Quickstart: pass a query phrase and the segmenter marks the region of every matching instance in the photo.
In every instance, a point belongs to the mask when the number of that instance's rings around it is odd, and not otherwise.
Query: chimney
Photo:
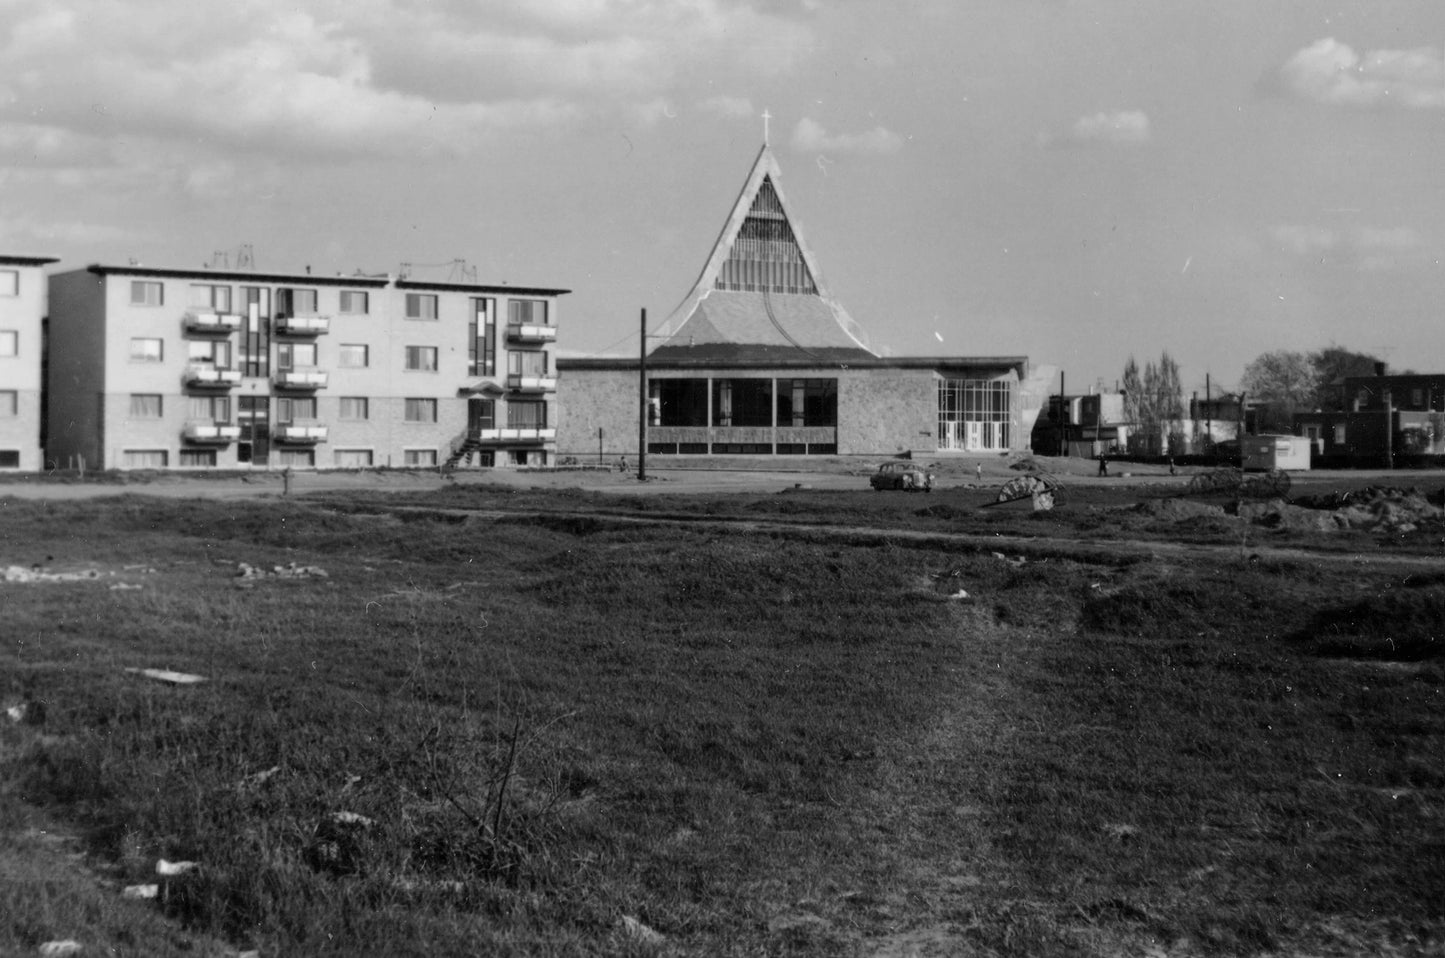
[[[1375,376],[1380,377],[1384,376],[1386,373],[1387,364],[1381,360],[1374,363]]]

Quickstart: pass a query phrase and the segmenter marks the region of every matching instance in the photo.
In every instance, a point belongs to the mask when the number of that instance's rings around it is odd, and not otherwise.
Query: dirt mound
[[[1221,506],[1183,498],[1145,500],[1134,506],[1131,510],[1143,515],[1168,521],[1179,521],[1203,518],[1227,518],[1226,510]]]
[[[1239,518],[1271,528],[1296,532],[1331,532],[1350,527],[1349,523],[1340,518],[1337,513],[1317,510],[1295,506],[1280,499],[1273,499],[1259,502],[1243,502],[1239,504],[1237,514]]]
[[[1414,487],[1372,486],[1350,492],[1336,492],[1311,496],[1301,496],[1291,500],[1290,508],[1329,512],[1339,528],[1363,529],[1371,531],[1412,532],[1424,524],[1445,524],[1445,489],[1430,495]]]

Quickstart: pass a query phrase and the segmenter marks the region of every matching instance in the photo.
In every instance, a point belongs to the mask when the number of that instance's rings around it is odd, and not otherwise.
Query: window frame
[[[439,296],[433,293],[406,292],[404,302],[404,315],[407,320],[420,321],[439,321]],[[426,303],[430,304],[431,315],[423,315],[427,311],[421,307]],[[417,312],[412,312],[415,304]]]
[[[6,419],[19,418],[19,390],[2,389],[0,393],[0,419]]]
[[[144,307],[159,307],[164,306],[164,283],[156,280],[130,280],[129,305]],[[147,294],[153,291],[156,299],[152,302]],[[137,296],[138,292],[143,294],[138,300]]]
[[[338,421],[361,422],[370,420],[369,409],[369,397],[361,396],[340,396],[338,400]],[[347,415],[347,403],[353,404],[353,410],[358,409],[362,415]]]
[[[438,420],[438,402],[436,398],[426,397],[404,397],[404,422],[418,424],[436,424]],[[417,418],[413,416],[413,409],[420,411],[429,411],[429,418]]]
[[[160,337],[131,337],[128,356],[131,363],[150,365],[161,364],[165,361],[164,339]],[[143,344],[154,344],[155,348],[153,357],[150,350],[146,349],[138,351],[137,347]]]
[[[369,315],[369,291],[344,289],[339,291],[339,297],[338,312],[343,315],[351,315],[356,316]],[[360,297],[361,309],[348,308],[348,304],[358,297]]]
[[[343,343],[338,346],[337,369],[364,369],[369,368],[369,344]],[[348,351],[354,351],[360,350],[361,363],[353,363],[348,361]]]
[[[436,346],[416,345],[406,345],[404,349],[404,370],[411,372],[439,372],[439,351]],[[429,356],[431,365],[426,365],[423,361]]]

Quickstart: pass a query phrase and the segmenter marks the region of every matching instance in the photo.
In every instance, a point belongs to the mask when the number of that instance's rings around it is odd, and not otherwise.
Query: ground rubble
[[[1333,493],[1284,499],[1244,500],[1222,504],[1179,497],[1142,501],[1129,509],[1133,512],[1168,521],[1182,521],[1207,518],[1240,520],[1273,528],[1301,532],[1331,532],[1345,530],[1399,533],[1409,533],[1427,525],[1445,525],[1445,490],[1430,495],[1414,487],[1371,486],[1351,493]]]

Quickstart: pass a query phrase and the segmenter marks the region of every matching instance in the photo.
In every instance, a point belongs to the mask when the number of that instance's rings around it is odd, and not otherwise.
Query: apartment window
[[[188,396],[187,401],[187,418],[191,420],[208,421],[216,423],[229,423],[231,411],[231,401],[229,396]]]
[[[20,465],[20,455],[19,450],[12,450],[0,449],[0,468],[18,469]]]
[[[340,344],[338,358],[338,366],[342,368],[366,368],[369,364],[369,346],[365,344]]]
[[[314,450],[306,449],[279,449],[278,455],[279,464],[283,466],[306,468],[313,468],[315,464]]]
[[[214,468],[217,464],[217,454],[215,449],[207,449],[203,450],[181,450],[179,456],[179,466],[184,467],[199,467]]]
[[[435,467],[437,463],[437,453],[435,449],[406,449],[404,453],[404,462],[407,467]]]
[[[14,390],[0,390],[0,418],[13,418],[18,416],[18,392]]]
[[[1334,437],[1333,442],[1337,445],[1341,445],[1345,443],[1346,439],[1346,428],[1344,424],[1336,424],[1334,427]]]
[[[122,456],[123,467],[129,469],[158,468],[166,468],[168,464],[168,452],[164,450],[124,450]]]
[[[19,272],[15,270],[0,270],[0,296],[13,297],[18,295],[19,277]]]
[[[336,449],[333,453],[334,466],[346,468],[365,468],[373,466],[373,452],[369,449]]]
[[[269,289],[262,287],[255,287],[241,286],[240,291],[240,302],[243,312],[249,314],[250,307],[254,305],[258,314],[264,316],[269,315]]]
[[[367,397],[341,397],[339,401],[339,419],[344,420],[369,420],[369,401]]]
[[[490,376],[496,375],[495,300],[486,298],[477,298],[472,300],[472,315],[469,322],[468,341],[468,351],[469,371],[471,375]]]
[[[230,367],[231,357],[231,344],[227,341],[189,341],[187,345],[188,361],[192,363],[213,365],[218,368],[226,369]]]
[[[10,330],[0,330],[0,357],[14,357],[18,356],[18,331]]]
[[[317,399],[313,397],[277,397],[276,401],[276,422],[281,423],[288,423],[298,420],[311,420],[317,418]]]
[[[130,341],[130,348],[129,357],[131,362],[146,363],[159,363],[163,361],[163,341],[159,338],[153,338],[133,337]],[[4,351],[0,351],[1,356]]]
[[[1417,409],[1423,408],[1424,404],[1424,393],[1422,389],[1416,388],[1412,388],[1411,393],[1411,404],[1412,408]]]
[[[225,285],[193,284],[190,287],[190,306],[197,308],[212,310],[216,312],[229,313],[231,309],[231,288]]]
[[[342,290],[340,294],[340,313],[350,315],[363,315],[369,313],[369,294],[364,291]]]
[[[436,347],[414,346],[406,346],[405,369],[415,371],[437,371],[437,356],[438,352]]]
[[[288,343],[277,345],[277,363],[278,369],[285,370],[308,367],[315,367],[317,363],[317,345],[310,343]]]
[[[509,301],[508,316],[508,325],[547,325],[547,303],[543,300],[514,299]]]
[[[283,314],[288,316],[317,313],[317,291],[313,289],[289,288],[279,288],[276,294],[278,314]]]
[[[496,428],[495,411],[495,401],[488,399],[470,399],[468,405],[468,429],[473,430],[490,430]]]
[[[547,376],[547,354],[542,351],[533,351],[511,350],[508,354],[508,366],[509,374],[514,376],[537,377]]]
[[[539,401],[509,401],[507,405],[507,428],[530,429],[546,428],[546,403]]]
[[[162,396],[158,394],[130,394],[129,417],[133,419],[162,419],[163,411]]]
[[[436,320],[438,316],[438,297],[434,294],[407,293],[405,299],[405,314],[407,319],[424,320]]]
[[[153,281],[131,281],[130,286],[130,305],[157,306],[163,305],[163,288],[162,283]]]
[[[437,400],[433,398],[405,398],[405,421],[417,423],[435,423],[437,419]]]

